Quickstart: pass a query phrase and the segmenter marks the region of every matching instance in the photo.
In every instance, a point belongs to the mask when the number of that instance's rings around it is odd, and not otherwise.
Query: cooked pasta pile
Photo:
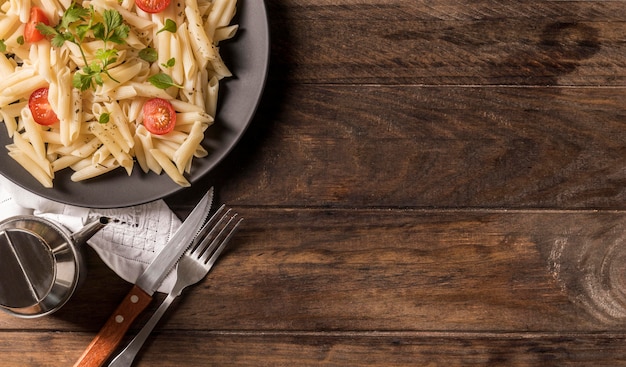
[[[130,175],[136,163],[145,172],[165,173],[180,186],[191,185],[185,176],[190,172],[192,159],[206,156],[208,152],[201,146],[205,131],[214,121],[220,79],[232,75],[219,55],[218,43],[236,34],[238,26],[230,24],[235,13],[236,0],[173,0],[164,11],[154,14],[147,13],[135,6],[134,0],[96,0],[84,1],[78,5],[91,10],[98,21],[108,9],[121,15],[129,30],[123,43],[105,42],[87,33],[80,44],[67,41],[57,48],[48,38],[35,42],[23,42],[24,28],[30,17],[31,7],[40,7],[50,21],[50,27],[59,24],[67,10],[74,5],[69,0],[9,0],[0,5],[0,38],[5,48],[0,57],[0,115],[13,142],[7,146],[8,154],[27,170],[45,187],[53,187],[54,172],[65,169],[72,169],[71,181],[86,180],[121,167]],[[142,105],[153,97],[169,100],[175,111],[176,124],[173,131],[162,135],[150,133],[143,124]],[[102,50],[113,49],[117,50],[105,73],[98,74],[99,81],[90,88],[77,88],[73,82],[86,63],[102,57]],[[59,121],[49,126],[36,123],[28,103],[31,93],[42,87],[48,87],[48,102]],[[140,55],[146,49],[156,50],[156,60],[147,60]],[[150,81],[155,75],[166,76],[169,83],[165,86]]]

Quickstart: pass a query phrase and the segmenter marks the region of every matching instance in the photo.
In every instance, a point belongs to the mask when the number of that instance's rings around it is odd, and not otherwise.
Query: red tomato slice
[[[153,98],[146,101],[142,109],[143,115],[143,123],[145,127],[150,133],[158,135],[166,134],[172,131],[176,123],[176,113],[171,103],[165,99],[157,98]]]
[[[171,0],[135,0],[136,6],[142,10],[148,13],[159,13],[169,6]]]
[[[59,121],[58,117],[52,109],[48,100],[48,88],[44,87],[36,90],[31,94],[29,100],[28,105],[33,117],[36,122],[42,125],[51,125]]]
[[[25,25],[24,32],[24,40],[29,43],[37,42],[45,37],[36,28],[37,24],[41,22],[47,25],[51,24],[49,20],[41,8],[37,7],[31,7],[30,17],[28,21]]]

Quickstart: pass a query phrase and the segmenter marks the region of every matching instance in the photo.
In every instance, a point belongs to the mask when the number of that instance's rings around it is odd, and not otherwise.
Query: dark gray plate
[[[238,33],[234,39],[223,42],[220,46],[222,56],[235,77],[221,81],[220,88],[220,103],[215,124],[207,129],[203,146],[209,150],[209,156],[201,159],[195,159],[189,179],[192,184],[218,164],[231,150],[239,140],[254,116],[265,84],[269,61],[269,33],[267,16],[264,2],[257,0],[240,0],[235,21],[240,27]],[[133,174],[129,177],[123,169],[118,169],[101,177],[79,183],[71,182],[70,177],[72,171],[68,169],[56,173],[54,180],[54,188],[46,189],[10,157],[4,147],[12,142],[3,126],[0,126],[0,173],[11,181],[32,192],[49,199],[72,205],[95,208],[114,208],[141,204],[162,198],[181,190],[167,175],[150,173],[144,174],[138,166],[133,169]]]

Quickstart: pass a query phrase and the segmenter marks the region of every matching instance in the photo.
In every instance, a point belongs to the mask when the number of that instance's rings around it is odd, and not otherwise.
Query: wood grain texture
[[[189,328],[188,318],[203,317],[207,321],[197,325],[197,330],[300,331],[336,330],[343,331],[458,331],[509,332],[620,331],[624,321],[624,274],[620,261],[626,252],[623,248],[626,231],[623,213],[512,211],[331,210],[327,209],[291,210],[265,208],[260,210],[240,210],[247,223],[235,239],[235,246],[226,253],[208,280],[180,301],[178,310],[167,322],[172,329]],[[205,316],[198,315],[199,310],[205,310]]]
[[[273,64],[272,79],[284,79],[307,83],[340,83],[468,85],[624,85],[624,44],[626,28],[623,22],[626,11],[621,2],[575,1],[530,1],[521,3],[506,1],[420,2],[406,1],[392,2],[376,1],[369,4],[347,4],[343,2],[321,5],[303,4],[293,7],[282,2],[270,5],[271,19],[274,53],[281,55]]]
[[[626,7],[624,1],[368,0],[267,0],[272,39],[270,76],[258,113],[239,145],[217,168],[190,189],[165,199],[184,218],[208,186],[216,185],[216,202],[231,204],[246,221],[207,279],[184,293],[158,327],[137,362],[143,366],[626,366],[626,276],[625,145]],[[67,366],[74,362],[131,286],[109,270],[90,249],[86,283],[65,307],[50,317],[27,321],[0,314],[0,354],[6,366]],[[128,339],[148,317],[141,315]]]
[[[233,178],[220,186],[225,200],[238,205],[259,205],[369,207],[395,207],[566,208],[623,209],[626,190],[624,143],[626,136],[624,112],[620,107],[626,95],[626,88],[608,88],[482,87],[289,85],[268,91],[278,95],[267,98],[278,102],[267,106],[274,114],[271,121],[259,121],[225,164],[206,180],[224,177]],[[258,147],[251,155],[250,147]]]
[[[546,334],[512,335],[460,333],[397,334],[377,333],[370,335],[337,332],[329,333],[267,333],[262,336],[244,333],[236,333],[158,332],[138,357],[134,366],[141,367],[155,366],[174,367],[183,365],[194,366],[321,366],[353,367],[370,366],[530,366],[593,366],[611,367],[616,366],[615,360],[626,358],[624,351],[626,335],[606,333],[593,335],[569,334],[560,335]],[[74,334],[65,335],[51,334],[47,336],[30,333],[15,333],[8,337],[0,334],[0,350],[3,356],[3,367],[21,367],[25,365],[45,367],[66,366],[72,362],[67,355],[72,352],[80,350],[79,344],[86,335]],[[14,343],[12,338],[17,338],[34,349],[44,344],[49,348],[45,353],[30,353],[28,359],[24,358],[24,350],[6,348],[7,344]],[[182,357],[181,350],[194,350]]]
[[[625,313],[619,284],[624,280],[619,261],[626,253],[621,247],[626,237],[625,213],[619,212],[525,211],[466,210],[309,209],[235,208],[246,220],[244,225],[207,279],[183,296],[163,327],[179,330],[302,331],[473,331],[513,333],[521,329],[534,332],[589,331],[620,331]],[[83,330],[96,332],[102,324],[95,322],[110,315],[108,306],[87,311],[98,298],[99,286],[93,285],[72,301],[75,322],[91,323]],[[59,320],[43,319],[32,325],[35,330],[49,330]],[[584,289],[580,280],[595,276],[602,288]],[[3,330],[24,325],[24,320],[5,317]],[[594,298],[603,292],[603,298]]]

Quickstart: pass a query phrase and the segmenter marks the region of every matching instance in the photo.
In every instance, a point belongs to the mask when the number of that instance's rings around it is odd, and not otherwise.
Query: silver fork
[[[173,287],[163,302],[135,337],[110,363],[107,367],[115,367],[130,366],[141,348],[156,325],[176,297],[180,295],[183,289],[200,281],[207,275],[243,219],[238,217],[237,213],[232,212],[223,205],[200,230],[194,241],[187,252],[179,261],[176,268],[176,280]],[[221,213],[227,211],[222,215]]]

